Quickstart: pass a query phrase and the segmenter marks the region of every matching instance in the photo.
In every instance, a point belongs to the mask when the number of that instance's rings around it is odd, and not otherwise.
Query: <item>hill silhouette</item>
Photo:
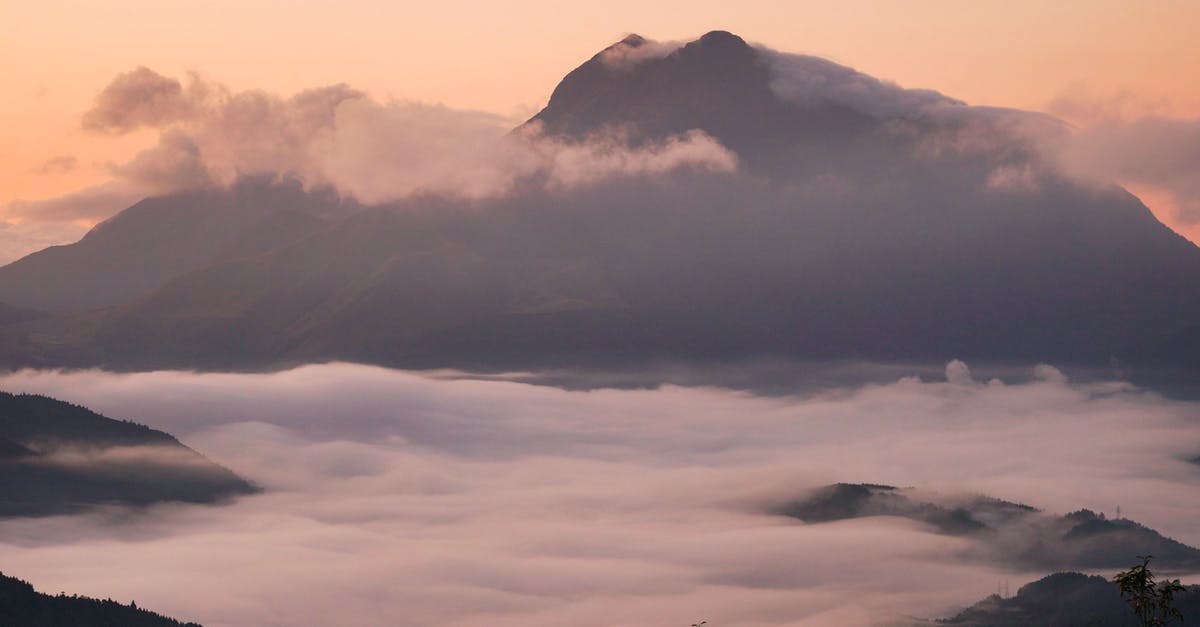
[[[777,513],[813,523],[819,523],[865,517],[888,516],[905,518],[923,523],[936,533],[966,537],[975,545],[966,550],[963,557],[1025,570],[1121,568],[1136,555],[1154,555],[1162,569],[1191,572],[1200,569],[1200,550],[1163,536],[1154,530],[1127,518],[1112,518],[1084,509],[1064,515],[1053,515],[1029,506],[980,495],[944,495],[923,493],[915,489],[873,484],[840,484],[822,487],[808,497],[787,503],[775,509]]]
[[[43,396],[0,393],[0,516],[28,516],[73,513],[99,505],[146,505],[167,501],[208,503],[256,491],[255,487],[229,470],[206,459],[170,435],[136,423],[112,420],[84,408]]]
[[[62,593],[53,596],[38,592],[27,582],[0,573],[0,623],[8,627],[201,627],[196,623],[184,623],[138,607],[132,601],[128,606],[109,599],[101,600],[74,595],[68,596]]]
[[[1015,596],[1008,598],[993,595],[975,604],[952,617],[921,624],[955,625],[965,627],[1013,627],[1020,625],[1035,627],[1137,627],[1140,623],[1120,596],[1117,586],[1103,577],[1072,572],[1061,572],[1050,575],[1021,587]],[[1175,606],[1181,610],[1188,625],[1200,614],[1200,586],[1188,586],[1186,591],[1177,597]]]

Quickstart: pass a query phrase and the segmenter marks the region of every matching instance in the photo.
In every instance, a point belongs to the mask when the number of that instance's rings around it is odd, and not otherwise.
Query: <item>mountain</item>
[[[49,317],[49,313],[21,307],[17,307],[2,303],[0,303],[0,325],[31,321]]]
[[[700,128],[756,167],[765,168],[777,159],[794,160],[788,166],[794,169],[798,146],[821,150],[825,161],[848,146],[846,139],[868,134],[876,125],[869,114],[837,101],[813,101],[801,105],[781,99],[772,87],[774,78],[762,54],[736,35],[716,30],[665,55],[662,50],[641,59],[639,52],[658,45],[637,35],[626,37],[568,74],[554,90],[547,105],[525,125],[536,125],[549,134],[576,138],[618,127],[637,140],[657,139]],[[771,168],[786,174],[785,168]]]
[[[149,198],[134,205],[96,226],[77,243],[47,248],[0,268],[0,301],[16,306],[57,313],[88,310],[124,303],[184,273],[227,260],[253,256],[317,233],[328,220],[352,210],[351,203],[343,203],[331,190],[305,192],[297,181],[276,181],[260,177],[244,179],[228,189],[207,189]]]
[[[975,543],[964,556],[1022,569],[1087,569],[1120,568],[1140,555],[1153,555],[1164,569],[1194,571],[1200,568],[1200,550],[1163,536],[1154,530],[1126,518],[1109,518],[1086,509],[1060,516],[1048,514],[1029,506],[977,495],[959,497],[922,493],[918,490],[871,484],[835,484],[819,489],[808,497],[776,507],[775,513],[814,523],[878,516],[902,517],[923,523],[936,533],[965,537]]]
[[[0,516],[25,516],[73,513],[96,505],[145,505],[167,501],[209,503],[258,490],[224,467],[215,464],[166,433],[132,422],[112,420],[84,408],[42,396],[0,393]]]
[[[351,360],[396,366],[525,369],[555,366],[621,368],[638,362],[733,361],[749,358],[919,360],[966,359],[1104,365],[1123,351],[1200,321],[1200,249],[1160,223],[1138,199],[1118,187],[1079,181],[1061,171],[1046,147],[1061,139],[1064,125],[1044,115],[969,105],[931,91],[904,89],[820,58],[773,52],[719,30],[677,47],[630,36],[594,56],[564,78],[545,108],[504,140],[537,148],[597,146],[602,155],[619,145],[632,165],[663,161],[662,145],[712,151],[687,139],[706,136],[736,157],[737,171],[713,171],[671,162],[576,184],[546,183],[546,175],[521,178],[511,192],[482,200],[425,194],[355,213],[292,240],[263,242],[250,254],[212,254],[135,281],[123,271],[103,278],[126,286],[102,291],[106,299],[81,286],[117,252],[98,252],[88,262],[36,273],[56,301],[34,302],[40,284],[29,278],[24,299],[7,290],[0,270],[0,301],[61,311],[80,305],[112,307],[0,327],[0,364],[7,366],[99,366],[118,369],[162,368],[258,369],[312,361]],[[157,210],[163,220],[136,241],[152,240],[175,221]],[[145,259],[127,262],[132,276],[151,271]],[[155,202],[188,204],[182,195]]]
[[[1103,577],[1072,572],[1059,572],[1021,587],[1015,596],[1006,599],[994,594],[950,618],[920,623],[926,625],[955,625],[965,627],[1137,627],[1140,623],[1120,596],[1117,586]],[[1185,617],[1185,624],[1191,624],[1200,613],[1200,586],[1188,586],[1186,591],[1178,596],[1174,605]]]
[[[101,600],[74,595],[68,596],[62,593],[53,596],[38,592],[29,583],[0,573],[0,622],[7,627],[201,627],[195,623],[183,623],[137,607],[135,603],[123,605],[110,599]]]

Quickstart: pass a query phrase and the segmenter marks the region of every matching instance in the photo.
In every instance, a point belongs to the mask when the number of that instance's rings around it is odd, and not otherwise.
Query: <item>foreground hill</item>
[[[9,325],[0,331],[0,365],[243,369],[339,359],[408,367],[523,368],[777,357],[792,359],[970,359],[1105,364],[1128,348],[1200,323],[1200,249],[1160,223],[1138,199],[1114,186],[1081,182],[1063,173],[1049,148],[1065,132],[1061,124],[1042,115],[970,106],[928,90],[906,90],[820,58],[774,53],[719,30],[677,48],[630,37],[597,54],[563,79],[544,110],[504,140],[544,148],[618,145],[629,154],[622,173],[569,184],[535,172],[505,194],[474,200],[428,194],[356,214],[302,238],[254,248],[261,254],[214,257],[183,274],[181,264],[98,298],[68,287],[54,308],[114,304],[107,309]],[[37,307],[35,294],[56,281],[104,283],[77,264],[39,272],[22,299],[11,298],[0,270],[0,301]],[[697,152],[729,151],[737,170],[660,163],[665,145]],[[176,223],[167,217],[140,242]],[[104,268],[108,252],[82,265]],[[128,266],[149,272],[150,259]]]
[[[41,396],[0,393],[0,517],[74,513],[96,505],[145,505],[166,501],[208,503],[251,492],[257,489],[227,469],[209,461],[168,434],[134,423],[109,419],[84,408]]]
[[[110,599],[102,600],[62,594],[52,596],[38,592],[29,583],[0,573],[0,624],[8,627],[201,627],[196,623],[184,623],[137,607],[135,603],[123,605]]]

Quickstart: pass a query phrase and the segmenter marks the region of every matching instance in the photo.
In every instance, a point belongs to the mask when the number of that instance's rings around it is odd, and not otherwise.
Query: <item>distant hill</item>
[[[1049,514],[1029,506],[983,496],[950,496],[922,493],[916,489],[870,484],[841,484],[825,486],[804,499],[787,503],[775,509],[776,513],[813,523],[877,516],[892,516],[906,518],[927,524],[934,532],[971,538],[976,545],[965,553],[965,557],[1022,569],[1091,569],[1124,567],[1139,555],[1153,555],[1157,564],[1166,570],[1200,571],[1200,550],[1163,536],[1152,529],[1125,518],[1111,519],[1086,509],[1060,516]]]
[[[0,625],[7,627],[201,627],[196,623],[184,623],[138,607],[133,603],[123,605],[110,599],[100,600],[72,595],[61,594],[53,596],[38,592],[29,583],[0,573]]]
[[[969,627],[1136,627],[1140,624],[1120,596],[1117,586],[1101,576],[1090,576],[1074,572],[1060,572],[1021,587],[1015,596],[1008,598],[993,595],[960,612],[953,617],[921,624],[951,625]],[[1194,624],[1200,617],[1200,586],[1188,586],[1187,591],[1177,597],[1175,605],[1185,616],[1184,625]]]
[[[167,501],[207,503],[257,491],[254,486],[227,469],[210,461],[167,434],[136,423],[109,419],[87,409],[43,396],[0,393],[0,516],[24,516],[72,513],[97,505],[144,505]]]

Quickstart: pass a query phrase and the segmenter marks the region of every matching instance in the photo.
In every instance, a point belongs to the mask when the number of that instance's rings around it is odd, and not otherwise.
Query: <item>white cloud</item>
[[[881,80],[819,57],[782,53],[759,47],[758,52],[766,61],[773,75],[771,86],[777,96],[803,106],[815,106],[827,104],[843,105],[876,117],[884,118],[925,116],[942,108],[955,107],[965,108],[962,102],[947,97],[935,91],[926,89],[905,89],[893,83]]]
[[[630,35],[599,53],[599,60],[612,69],[626,69],[631,68],[645,61],[666,57],[683,46],[686,42],[678,41],[671,41],[665,42],[645,39],[637,35]]]

